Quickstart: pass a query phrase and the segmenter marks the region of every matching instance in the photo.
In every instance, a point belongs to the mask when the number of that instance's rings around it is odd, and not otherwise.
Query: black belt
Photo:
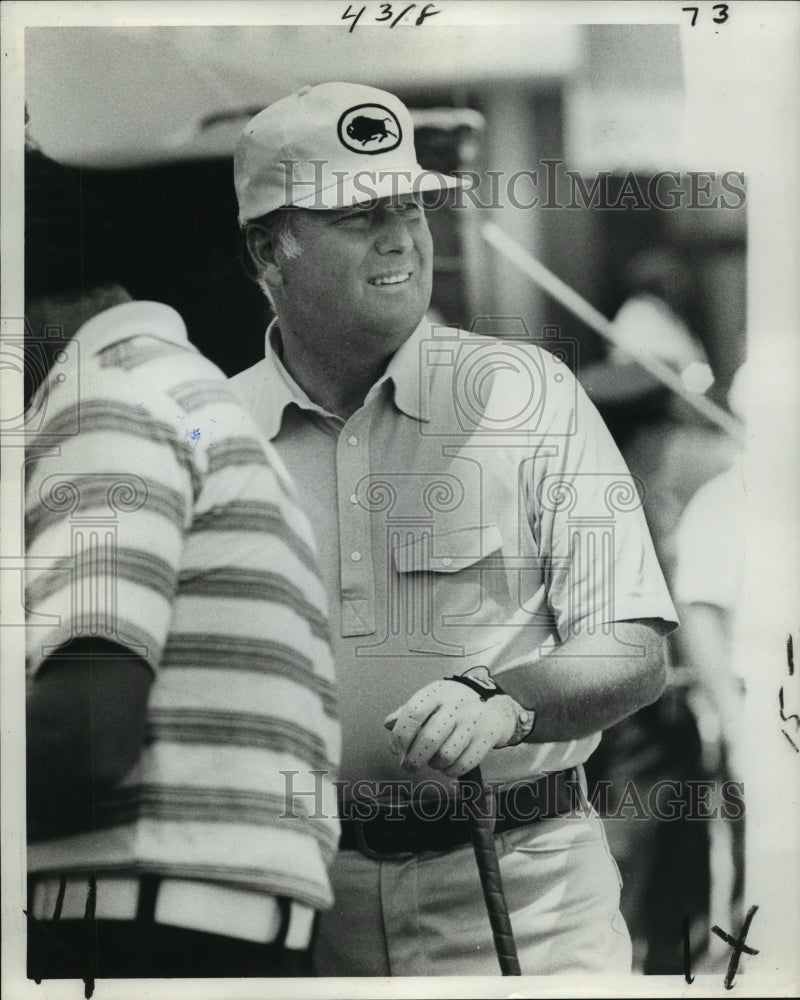
[[[348,802],[342,809],[340,850],[359,850],[367,857],[377,860],[411,856],[422,851],[444,852],[470,843],[469,820],[470,810],[481,808],[467,796],[443,802],[412,798],[408,801],[387,806],[374,802]],[[487,798],[495,822],[494,833],[499,834],[545,819],[573,813],[586,802],[577,767],[551,773],[535,781],[512,785]],[[368,816],[361,818],[357,815],[359,809]]]

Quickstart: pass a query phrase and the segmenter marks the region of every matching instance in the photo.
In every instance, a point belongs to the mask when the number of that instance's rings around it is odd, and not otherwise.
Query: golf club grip
[[[475,808],[468,808],[470,835],[477,864],[485,903],[493,935],[495,947],[502,975],[522,975],[504,893],[494,837],[494,817],[486,812],[486,794],[480,769],[476,766],[458,780],[463,784],[477,785],[477,794],[470,796],[469,802],[475,804]]]

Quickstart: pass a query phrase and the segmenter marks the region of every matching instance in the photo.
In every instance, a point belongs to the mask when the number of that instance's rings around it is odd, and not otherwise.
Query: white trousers
[[[331,872],[335,899],[333,909],[322,916],[313,958],[319,976],[498,976],[500,972],[471,845],[444,853],[423,852],[408,860],[373,861],[352,850],[340,852]],[[619,910],[621,882],[599,818],[594,815],[548,819],[495,837],[504,887],[523,975],[579,973],[627,975],[631,970],[631,946],[628,931]]]

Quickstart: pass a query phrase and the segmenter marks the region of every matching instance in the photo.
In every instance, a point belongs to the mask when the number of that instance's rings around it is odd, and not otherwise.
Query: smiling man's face
[[[433,246],[423,207],[411,195],[383,199],[369,206],[330,211],[298,210],[293,229],[302,251],[298,257],[282,262],[281,317],[292,333],[304,339],[335,336],[341,339],[342,348],[375,347],[382,355],[394,352],[412,334],[426,311],[431,297]]]

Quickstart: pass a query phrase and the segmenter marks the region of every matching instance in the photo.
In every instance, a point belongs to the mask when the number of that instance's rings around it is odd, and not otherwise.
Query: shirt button
[[[356,494],[355,493],[350,495],[349,499],[351,503],[355,505],[358,504],[358,498]]]
[[[359,551],[352,552],[350,557],[353,562],[357,562],[361,560],[362,557]]]
[[[452,565],[452,559],[448,557],[446,557],[442,559],[442,564],[446,567],[448,567]]]
[[[351,435],[348,439],[348,444],[351,446],[356,446],[358,442],[358,438],[354,435]]]

